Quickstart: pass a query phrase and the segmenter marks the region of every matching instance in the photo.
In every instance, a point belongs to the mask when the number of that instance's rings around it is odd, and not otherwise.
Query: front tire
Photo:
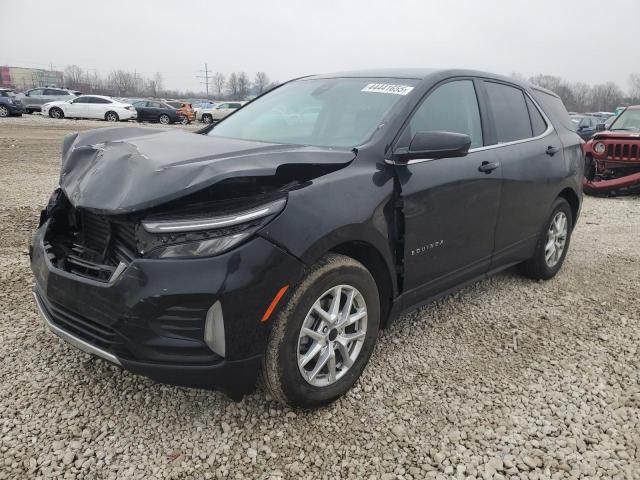
[[[522,264],[522,272],[530,278],[547,280],[553,278],[558,272],[562,266],[569,248],[571,234],[573,229],[573,215],[570,205],[565,199],[560,197],[553,204],[550,215],[539,236],[534,255],[528,260]]]
[[[112,111],[110,111],[105,114],[105,120],[111,122],[117,122],[119,121],[119,117],[117,113]]]
[[[5,106],[4,105],[0,105],[0,117],[2,118],[9,117],[10,115],[9,109]]]
[[[63,119],[64,117],[64,113],[61,108],[56,107],[54,107],[50,109],[49,114],[50,117],[56,119]]]
[[[163,114],[159,116],[159,122],[164,125],[167,125],[171,123],[171,120],[169,116],[165,114]]]
[[[206,124],[210,124],[213,123],[213,119],[211,115],[207,114],[203,114],[202,117],[202,122]]]
[[[269,337],[261,372],[261,376],[266,389],[276,399],[285,404],[306,408],[314,408],[329,404],[346,393],[357,381],[367,364],[376,342],[380,323],[380,304],[377,286],[369,271],[361,264],[352,258],[335,254],[329,254],[322,258],[293,290],[287,304],[274,320],[274,325]]]

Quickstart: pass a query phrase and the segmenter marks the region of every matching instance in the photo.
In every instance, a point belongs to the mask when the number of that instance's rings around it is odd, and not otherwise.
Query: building
[[[44,86],[63,86],[63,72],[59,71],[30,68],[3,66],[0,69],[0,86],[4,87],[8,87],[23,91],[32,88]]]

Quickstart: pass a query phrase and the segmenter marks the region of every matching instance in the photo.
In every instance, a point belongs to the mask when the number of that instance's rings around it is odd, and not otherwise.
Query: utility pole
[[[210,98],[209,93],[209,74],[210,70],[208,69],[208,65],[209,64],[205,63],[205,69],[199,72],[204,74],[204,76],[200,75],[195,78],[204,79],[203,83],[202,80],[200,83],[205,85],[207,99],[209,99]]]

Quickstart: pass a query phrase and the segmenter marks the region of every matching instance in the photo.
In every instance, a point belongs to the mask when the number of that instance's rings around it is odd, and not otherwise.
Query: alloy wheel
[[[118,117],[117,116],[115,113],[108,113],[106,119],[108,121],[113,122],[118,121]]]
[[[50,111],[50,116],[55,119],[59,119],[62,117],[61,112],[59,109],[55,108]]]
[[[367,307],[363,296],[355,287],[348,285],[338,285],[325,292],[314,302],[303,323],[298,337],[297,356],[298,368],[304,379],[310,384],[317,387],[325,387],[333,384],[343,377],[353,365],[362,350],[367,330]]]
[[[161,115],[159,119],[160,123],[163,124],[169,124],[170,120],[168,116],[166,115]]]
[[[553,268],[560,260],[565,249],[568,231],[568,220],[566,214],[560,210],[554,217],[550,225],[547,235],[547,239],[545,247],[545,261],[548,267]]]
[[[8,109],[6,106],[0,105],[0,117],[8,117],[9,113]]]

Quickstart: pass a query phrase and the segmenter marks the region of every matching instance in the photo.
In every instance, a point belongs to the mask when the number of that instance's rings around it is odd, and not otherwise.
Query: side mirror
[[[413,159],[435,159],[467,156],[471,143],[471,139],[469,135],[445,131],[431,131],[429,132],[417,132],[414,136],[408,148],[399,149],[394,154],[394,160],[405,163]]]
[[[29,97],[30,96],[30,92],[26,92],[23,94],[27,97]]]
[[[600,132],[601,131],[605,131],[606,129],[606,125],[605,123],[601,123],[596,125],[596,131]]]

